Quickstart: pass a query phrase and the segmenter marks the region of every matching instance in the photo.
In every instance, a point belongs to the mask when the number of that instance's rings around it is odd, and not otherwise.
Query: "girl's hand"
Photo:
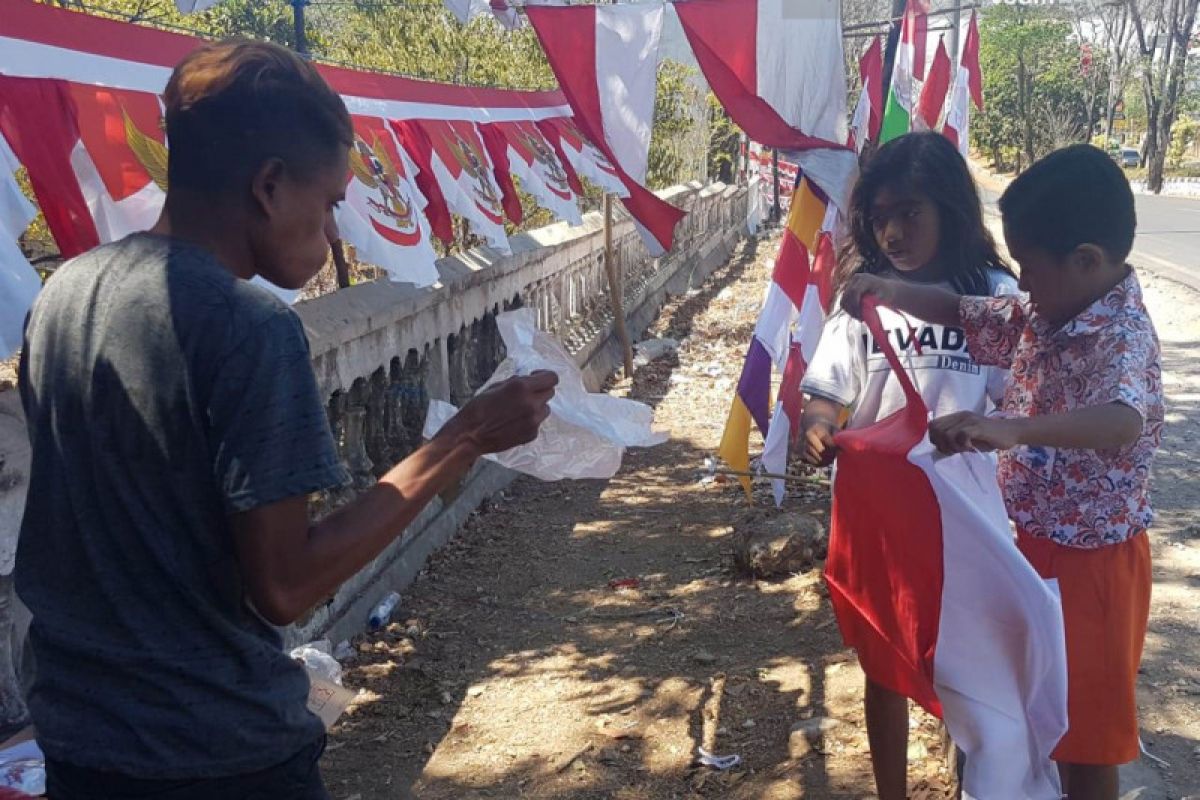
[[[1021,444],[1019,433],[1020,420],[988,417],[971,412],[959,412],[932,420],[929,425],[930,440],[939,451],[946,454],[953,454],[970,451],[1008,450]]]
[[[811,465],[823,467],[831,464],[836,457],[837,449],[833,441],[834,427],[823,421],[817,421],[807,427],[804,433],[804,439],[803,460]]]
[[[862,298],[868,294],[874,295],[881,304],[890,306],[894,304],[894,289],[897,281],[887,279],[874,275],[862,273],[852,276],[842,291],[841,306],[851,317],[862,320]]]

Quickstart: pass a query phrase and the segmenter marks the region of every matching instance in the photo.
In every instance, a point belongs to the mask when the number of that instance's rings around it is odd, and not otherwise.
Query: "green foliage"
[[[1182,166],[1189,151],[1200,136],[1200,121],[1189,117],[1177,119],[1171,130],[1171,141],[1167,154],[1167,165],[1172,168],[1178,168]]]
[[[972,137],[977,148],[991,156],[997,167],[1008,167],[1019,161],[1026,164],[1055,148],[1073,141],[1083,141],[1088,138],[1092,112],[1084,95],[1080,68],[1082,52],[1067,20],[1051,7],[997,4],[989,7],[980,24],[981,62],[986,110],[972,122]]]
[[[686,65],[670,60],[664,60],[659,67],[658,84],[648,165],[646,185],[653,189],[664,188],[699,176],[685,174],[685,161],[679,146],[695,126],[693,111],[699,101],[699,91],[690,80],[695,71]]]
[[[742,133],[740,129],[731,119],[714,94],[710,91],[707,98],[710,116],[709,144],[707,158],[707,174],[710,179],[731,183],[735,177]]]

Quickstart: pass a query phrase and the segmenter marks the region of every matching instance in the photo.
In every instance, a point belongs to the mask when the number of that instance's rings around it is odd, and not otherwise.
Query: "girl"
[[[943,285],[968,296],[1015,293],[1017,280],[1000,256],[983,220],[981,204],[967,165],[954,146],[937,132],[907,134],[881,147],[863,170],[851,198],[852,243],[843,254],[833,278],[835,294],[840,292],[852,275],[861,272],[887,275],[913,282]],[[834,460],[833,436],[845,415],[849,429],[867,426],[890,415],[906,404],[902,389],[864,325],[840,311],[830,317],[801,387],[809,397],[802,419],[805,461],[825,466]],[[985,412],[1002,398],[1005,375],[1001,370],[977,365],[968,353],[962,329],[929,324],[881,307],[882,323],[934,418],[958,411]],[[906,794],[908,699],[867,679],[865,693],[866,722],[879,800],[905,800]]]

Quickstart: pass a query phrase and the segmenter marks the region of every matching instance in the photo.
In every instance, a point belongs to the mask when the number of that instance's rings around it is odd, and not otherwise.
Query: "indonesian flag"
[[[832,524],[825,578],[844,641],[855,649],[868,678],[921,704],[929,712],[943,718],[955,743],[967,754],[963,796],[992,800],[1057,800],[1061,795],[1058,773],[1049,756],[1067,727],[1065,639],[1061,605],[1056,589],[1039,577],[1016,547],[999,490],[993,457],[973,452],[944,458],[935,451],[927,436],[928,411],[883,330],[873,304],[865,304],[864,316],[876,344],[882,348],[907,397],[907,407],[874,425],[837,433],[838,465],[833,490]]]
[[[498,22],[507,30],[512,30],[520,26],[520,19],[516,9],[505,0],[444,0],[446,6],[455,16],[461,24],[465,25],[478,16],[491,13]]]
[[[429,225],[425,216],[426,199],[415,187],[417,169],[403,148],[399,146],[387,122],[381,118],[353,115],[355,139],[350,155],[350,174],[346,190],[346,201],[336,211],[337,224],[344,239],[353,243],[361,260],[383,266],[391,280],[425,286],[435,283],[439,279]]]
[[[846,85],[843,55],[840,7],[836,0],[690,0],[674,6],[694,54],[712,90],[738,126],[753,140],[768,147],[794,151],[820,147],[844,149]]]
[[[938,46],[926,80],[922,85],[916,113],[913,119],[913,128],[919,130],[936,130],[944,107],[950,82],[950,60],[943,40],[939,38]]]
[[[203,43],[200,39],[96,17],[24,0],[7,0],[0,18],[0,131],[27,175],[61,253],[68,259],[100,244],[153,225],[162,209],[167,177],[167,146],[162,125],[161,94],[176,63]],[[436,151],[427,140],[429,158],[438,164],[450,194],[459,201],[460,184],[483,164],[482,206],[498,196],[491,167],[473,125],[478,121],[542,123],[571,113],[560,92],[523,92],[459,87],[322,65],[317,67],[351,112],[356,134],[347,181],[347,200],[336,213],[343,236],[364,257],[385,268],[392,279],[427,284],[437,279],[429,233],[451,220],[445,203],[427,205],[422,179],[441,190],[432,171],[421,172],[388,129],[396,119],[452,119],[446,125],[463,136]],[[463,202],[465,217],[475,208]],[[492,233],[503,224],[488,221]]]
[[[24,321],[42,284],[40,277],[21,251],[18,240],[36,215],[36,209],[24,196],[14,177],[19,163],[4,137],[0,134],[0,358],[7,358],[20,348],[23,334]]]
[[[439,204],[443,197],[446,208],[466,219],[474,232],[481,236],[493,247],[503,253],[511,253],[505,229],[502,192],[496,181],[492,162],[474,123],[460,120],[421,120],[393,123],[407,147],[422,173],[427,173],[438,187],[422,186],[429,197],[431,207]],[[434,229],[445,239],[446,227],[434,220]],[[430,215],[433,220],[444,218],[442,211]]]
[[[926,11],[920,0],[908,0],[902,24],[899,44],[896,50],[890,89],[886,104],[880,138],[881,145],[910,131],[915,91],[915,79],[924,73],[924,50],[926,34]]]
[[[595,146],[591,144],[570,118],[559,117],[538,121],[536,125],[559,156],[576,193],[582,193],[583,189],[577,179],[583,176],[604,191],[622,198],[629,198],[629,190],[623,182],[619,171]]]
[[[862,88],[852,121],[848,143],[851,148],[860,153],[867,142],[877,140],[882,119],[882,71],[883,63],[881,38],[876,36],[859,61],[859,75]]]
[[[617,169],[618,177],[629,193],[622,201],[639,227],[651,255],[660,255],[671,248],[676,225],[686,213],[657,197],[642,185],[646,175],[657,81],[657,72],[664,5],[594,5],[561,7],[529,6],[525,9],[559,83],[570,104],[578,127]]]
[[[519,201],[515,196],[510,200],[510,192],[514,192],[511,177],[515,175],[521,182],[522,188],[536,199],[538,204],[555,214],[558,218],[575,225],[583,223],[576,196],[563,164],[539,129],[532,122],[485,123],[478,127],[495,167],[495,176],[503,192],[506,208],[515,201],[517,216],[521,215]]]
[[[983,111],[982,79],[979,61],[979,35],[976,14],[972,12],[943,131],[944,135],[954,143],[965,158],[969,151],[969,130],[970,102],[974,103],[976,109]]]

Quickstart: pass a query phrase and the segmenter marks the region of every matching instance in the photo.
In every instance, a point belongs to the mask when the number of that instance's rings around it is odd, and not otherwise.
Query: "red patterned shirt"
[[[1138,411],[1145,424],[1136,442],[1121,449],[1096,450],[1017,447],[1000,455],[999,475],[1009,515],[1024,533],[1086,550],[1119,543],[1147,529],[1154,517],[1147,494],[1152,458],[1160,443],[1164,414],[1159,342],[1132,269],[1127,278],[1073,319],[1057,329],[1036,313],[1024,296],[964,297],[959,308],[970,352],[978,363],[1011,368],[1002,409],[1005,416],[1022,417],[1062,413],[1118,401]]]

